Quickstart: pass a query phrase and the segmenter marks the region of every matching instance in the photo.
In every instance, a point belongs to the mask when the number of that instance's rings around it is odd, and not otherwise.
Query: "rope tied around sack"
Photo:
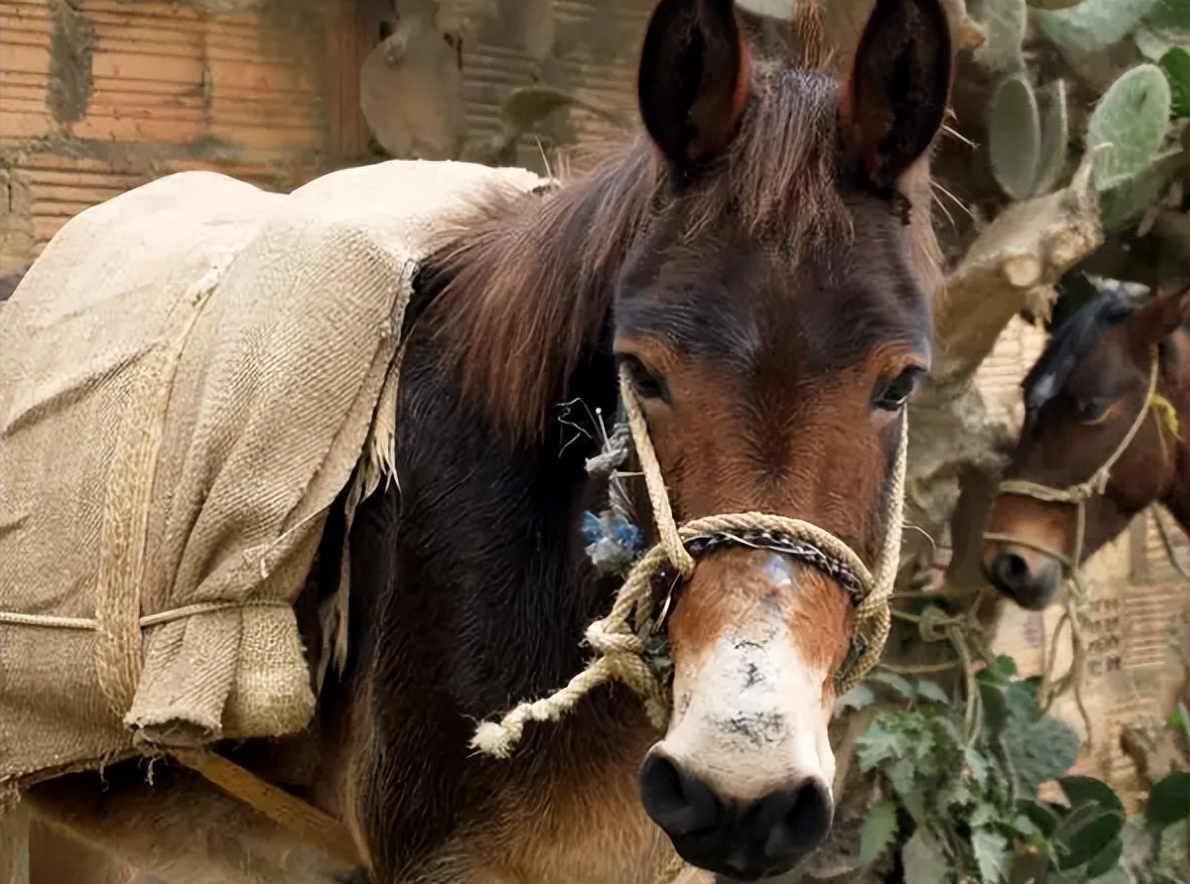
[[[1136,438],[1148,417],[1152,414],[1164,446],[1164,432],[1179,439],[1177,414],[1169,400],[1157,391],[1160,363],[1157,353],[1154,349],[1144,402],[1123,438],[1101,466],[1085,481],[1061,489],[1016,478],[1000,482],[999,493],[1023,496],[1047,503],[1069,504],[1075,507],[1075,536],[1070,552],[1056,550],[1044,544],[1003,532],[985,532],[984,540],[1010,543],[1041,553],[1058,562],[1062,569],[1066,586],[1063,598],[1064,611],[1054,630],[1043,667],[1042,683],[1038,699],[1042,708],[1048,710],[1057,697],[1072,689],[1089,736],[1092,723],[1081,694],[1086,661],[1084,608],[1089,596],[1081,567],[1086,537],[1086,503],[1093,498],[1105,494],[1112,470]],[[1071,666],[1061,677],[1054,677],[1059,639],[1067,625],[1071,632]],[[1166,543],[1166,550],[1175,568],[1182,570],[1173,555],[1172,544]],[[1164,527],[1158,514],[1157,521],[1164,542]]]
[[[885,539],[872,571],[842,539],[809,522],[773,514],[754,512],[713,515],[677,525],[640,403],[625,371],[620,372],[621,396],[644,477],[660,540],[633,565],[607,616],[589,625],[584,638],[597,656],[564,687],[545,698],[517,705],[500,721],[481,722],[470,744],[476,751],[498,758],[508,758],[521,738],[527,721],[556,721],[571,710],[586,693],[610,679],[623,682],[642,697],[650,722],[660,730],[666,726],[670,710],[666,687],[657,671],[655,643],[649,639],[663,630],[676,589],[693,575],[697,556],[728,544],[787,552],[825,572],[843,587],[856,606],[852,648],[835,680],[840,696],[857,683],[877,663],[891,628],[890,600],[899,562],[908,436],[904,416],[892,478],[887,494],[884,513]],[[659,611],[654,587],[657,578],[674,573]]]

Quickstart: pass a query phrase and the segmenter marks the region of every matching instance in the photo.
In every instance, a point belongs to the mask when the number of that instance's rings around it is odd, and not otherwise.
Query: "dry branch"
[[[1097,197],[1090,183],[1090,160],[1081,165],[1067,188],[1041,198],[1010,206],[982,232],[947,279],[936,305],[936,347],[934,380],[913,405],[911,416],[910,486],[908,520],[932,538],[939,537],[950,520],[959,496],[961,475],[986,475],[997,468],[996,443],[1007,430],[988,421],[983,401],[973,382],[974,374],[1011,318],[1025,308],[1041,313],[1047,312],[1056,296],[1053,286],[1060,276],[1103,242]],[[931,542],[923,535],[906,537],[920,556]]]

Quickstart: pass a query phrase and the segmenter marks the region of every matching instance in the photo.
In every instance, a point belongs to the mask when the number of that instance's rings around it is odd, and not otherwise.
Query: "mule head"
[[[620,275],[615,306],[614,351],[635,385],[677,520],[760,510],[811,522],[841,537],[871,562],[883,541],[882,509],[901,434],[900,410],[930,363],[931,311],[911,266],[907,200],[896,188],[903,174],[926,152],[942,122],[949,87],[951,58],[947,21],[938,0],[877,0],[845,84],[825,73],[751,61],[729,0],[662,0],[651,19],[638,80],[641,113],[663,169],[653,205]],[[831,828],[834,761],[827,737],[836,673],[849,648],[853,606],[840,586],[822,571],[782,553],[736,545],[704,555],[677,596],[668,623],[674,666],[674,708],[667,734],[651,750],[639,774],[644,805],[687,862],[745,880],[780,873],[820,842]]]
[[[1190,341],[1174,342],[1174,332],[1190,318],[1189,290],[1157,297],[1136,310],[1115,296],[1102,296],[1080,309],[1055,330],[1043,354],[1023,382],[1026,416],[1020,437],[1005,473],[1005,480],[1021,480],[1054,489],[1067,489],[1100,475],[1118,451],[1101,490],[1089,491],[1083,506],[1085,523],[1079,540],[1079,507],[1072,502],[1050,501],[1010,491],[1001,492],[993,502],[983,560],[986,577],[1001,592],[1028,610],[1042,610],[1054,601],[1065,576],[1064,559],[1077,558],[1078,565],[1125,529],[1133,516],[1170,492],[1176,479],[1177,443],[1160,408],[1150,409],[1148,394],[1153,370],[1158,370],[1156,393],[1174,398],[1176,347],[1190,345]],[[1130,442],[1126,437],[1139,418],[1143,420]]]

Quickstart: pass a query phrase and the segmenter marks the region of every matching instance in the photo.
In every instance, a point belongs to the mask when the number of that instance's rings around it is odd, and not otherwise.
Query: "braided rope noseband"
[[[840,538],[809,522],[772,514],[752,512],[708,516],[677,526],[641,407],[626,372],[620,371],[621,396],[645,480],[660,541],[637,561],[617,594],[610,614],[589,626],[584,637],[598,656],[565,686],[546,698],[519,704],[499,721],[481,722],[470,744],[474,749],[496,758],[507,758],[520,739],[527,721],[556,721],[598,684],[614,679],[625,683],[641,696],[652,724],[662,730],[667,724],[670,708],[663,677],[651,663],[655,634],[663,631],[676,589],[693,575],[696,559],[728,545],[768,549],[786,554],[826,575],[843,589],[856,608],[851,648],[835,680],[837,693],[844,693],[862,679],[881,655],[892,623],[889,605],[899,561],[908,439],[907,422],[903,416],[897,456],[884,514],[886,536],[873,570]],[[671,570],[677,573],[658,611],[654,579]]]

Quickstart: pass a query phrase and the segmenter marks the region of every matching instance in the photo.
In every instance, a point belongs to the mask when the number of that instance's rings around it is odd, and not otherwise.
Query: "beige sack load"
[[[328,508],[351,479],[374,486],[392,453],[397,338],[416,263],[457,224],[476,197],[495,187],[525,193],[547,183],[526,171],[464,164],[396,161],[333,173],[283,197],[210,172],[180,173],[148,184],[79,214],[52,240],[0,314],[0,786],[19,786],[63,771],[93,767],[142,749],[291,733],[306,726],[315,707],[312,683],[292,607],[316,552]]]

